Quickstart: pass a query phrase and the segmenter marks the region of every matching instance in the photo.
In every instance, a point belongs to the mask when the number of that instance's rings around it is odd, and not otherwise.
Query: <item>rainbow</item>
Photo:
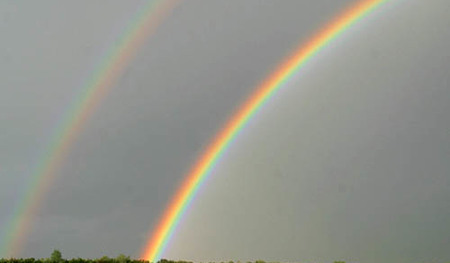
[[[212,169],[239,133],[262,106],[294,75],[316,54],[340,35],[344,32],[352,25],[388,0],[364,0],[358,2],[345,11],[309,40],[306,44],[302,45],[273,73],[263,82],[226,124],[222,130],[218,133],[202,156],[195,164],[177,192],[169,204],[154,231],[150,233],[150,237],[144,247],[142,252],[141,257],[152,262],[159,260],[181,219],[204,181],[211,173]]]
[[[51,142],[33,170],[23,196],[18,202],[6,226],[6,231],[0,240],[0,256],[17,256],[24,244],[25,238],[30,230],[33,218],[43,200],[45,195],[56,176],[58,170],[62,165],[69,150],[76,140],[89,118],[113,86],[148,37],[155,32],[156,28],[174,7],[179,0],[154,0],[146,3],[135,15],[118,42],[106,51],[100,64],[83,87],[78,97],[74,99],[63,117],[56,126]]]

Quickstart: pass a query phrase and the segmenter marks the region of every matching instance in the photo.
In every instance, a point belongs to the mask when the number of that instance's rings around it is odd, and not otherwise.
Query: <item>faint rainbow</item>
[[[231,118],[217,135],[198,161],[197,161],[169,204],[159,222],[153,232],[151,232],[148,240],[143,249],[141,257],[152,262],[159,260],[179,222],[200,187],[222,155],[231,144],[233,140],[262,106],[295,74],[316,54],[324,47],[352,25],[365,16],[377,7],[388,0],[365,0],[358,2],[345,11],[310,39],[306,44],[302,44],[281,66],[264,81]]]
[[[17,256],[31,227],[32,220],[54,179],[58,170],[62,165],[67,154],[82,130],[87,121],[120,76],[125,68],[135,56],[138,50],[172,9],[179,0],[155,0],[146,2],[135,14],[119,40],[110,47],[105,54],[100,64],[83,87],[78,97],[74,99],[64,115],[54,130],[54,134],[51,138],[51,142],[33,170],[25,190],[25,194],[18,202],[14,208],[13,214],[7,224],[5,233],[0,240],[0,256]]]

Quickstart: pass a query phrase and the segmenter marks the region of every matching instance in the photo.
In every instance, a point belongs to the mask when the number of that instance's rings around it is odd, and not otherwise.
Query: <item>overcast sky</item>
[[[163,256],[167,258],[206,261],[263,259],[269,261],[327,262],[342,260],[350,262],[450,262],[450,52],[450,2],[446,0],[392,0],[350,29],[313,59],[262,109],[237,138],[213,171],[186,214]],[[204,148],[229,117],[292,50],[354,0],[255,1],[194,1],[182,1],[149,38],[86,125],[40,207],[20,257],[48,257],[54,248],[60,249],[65,258],[115,256],[121,253],[138,257],[149,229],[154,226],[176,189]],[[101,60],[105,50],[117,41],[144,1],[0,1],[0,233],[4,232],[15,203],[22,198],[33,168],[51,139],[57,121]]]

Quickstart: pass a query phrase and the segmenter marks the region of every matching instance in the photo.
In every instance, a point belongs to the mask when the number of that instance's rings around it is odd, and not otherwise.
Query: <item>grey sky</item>
[[[311,262],[328,262],[341,259],[351,262],[449,262],[450,212],[450,156],[449,19],[450,5],[446,0],[402,0],[388,4],[350,30],[316,57],[258,113],[218,164],[181,223],[164,257],[199,261],[220,260],[269,260]],[[65,257],[97,257],[122,253],[137,257],[150,227],[155,223],[185,174],[212,137],[234,111],[257,86],[292,50],[352,1],[187,1],[178,6],[147,42],[85,127],[42,205],[21,256],[45,257],[58,247]],[[45,148],[57,120],[99,61],[103,51],[116,41],[142,1],[88,1],[21,3],[2,1],[0,5],[0,93],[0,231],[3,231],[14,204],[21,196],[39,152]]]

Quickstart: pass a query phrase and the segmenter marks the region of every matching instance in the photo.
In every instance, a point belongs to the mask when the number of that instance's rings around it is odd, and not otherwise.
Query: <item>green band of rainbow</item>
[[[66,155],[92,114],[120,76],[125,68],[133,58],[146,39],[153,33],[164,18],[179,0],[152,0],[147,2],[134,16],[118,43],[114,44],[104,55],[101,63],[96,69],[83,87],[78,97],[74,99],[66,113],[57,125],[51,142],[33,170],[25,190],[25,194],[16,205],[10,220],[7,224],[5,233],[0,239],[0,257],[7,257],[17,256],[24,244],[25,238],[29,232],[33,218],[36,213],[55,177],[58,170],[63,164]]]
[[[256,113],[293,75],[297,74],[304,65],[315,55],[348,28],[387,0],[365,0],[357,3],[339,16],[313,37],[304,45],[302,45],[275,72],[268,77],[256,91],[243,105],[240,109],[230,120],[212,142],[205,152],[193,167],[178,191],[169,204],[155,229],[144,247],[141,257],[154,262],[159,259],[164,251],[180,220],[202,184],[208,176],[217,162],[231,144],[234,139]]]

